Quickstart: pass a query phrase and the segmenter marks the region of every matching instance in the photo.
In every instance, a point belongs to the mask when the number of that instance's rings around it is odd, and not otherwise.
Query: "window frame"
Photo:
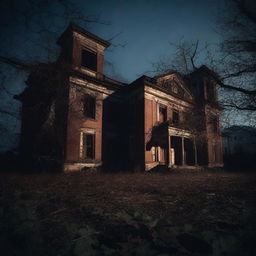
[[[86,131],[82,131],[81,134],[81,141],[80,156],[81,160],[87,161],[86,160],[92,161],[95,160],[96,154],[96,134],[93,132]],[[88,138],[87,136],[92,136],[91,145],[91,152],[89,155],[87,150],[88,148],[87,142]]]
[[[180,113],[177,109],[173,109],[172,112],[172,123],[174,124],[178,124],[180,121]],[[176,113],[178,118],[177,117],[177,121],[174,121],[174,113]]]
[[[98,70],[98,63],[97,52],[95,52],[87,48],[83,47],[81,51],[81,61],[80,65],[81,67],[89,70],[93,72],[97,72]],[[93,67],[90,65],[83,65],[85,64],[87,60],[86,56],[84,56],[85,51],[86,52],[90,54],[91,54],[91,58],[94,54],[95,58],[95,63],[93,63]]]
[[[163,122],[166,122],[167,120],[167,106],[166,106],[162,104],[160,104],[158,109],[159,113],[159,122],[160,120],[160,116],[163,115]],[[160,111],[163,110],[163,112]]]
[[[82,105],[83,103],[83,115],[84,117],[89,119],[96,120],[96,97],[89,94],[85,94],[84,97]],[[89,101],[92,101],[90,102],[89,103],[88,105],[88,100],[89,98]],[[85,109],[90,109],[92,110],[87,110]],[[89,113],[91,112],[91,114],[87,114]]]

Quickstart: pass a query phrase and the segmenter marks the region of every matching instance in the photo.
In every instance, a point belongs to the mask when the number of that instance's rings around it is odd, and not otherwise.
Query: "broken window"
[[[96,101],[95,97],[88,95],[86,95],[84,99],[83,108],[84,116],[90,118],[95,119],[96,105]]]
[[[81,66],[82,66],[91,70],[96,71],[97,71],[97,54],[88,50],[84,49],[82,51],[82,55]]]
[[[83,158],[86,159],[94,159],[95,157],[95,134],[87,133],[83,133]]]
[[[173,110],[173,113],[172,122],[175,124],[179,123],[179,112],[177,110]]]
[[[160,105],[159,108],[159,120],[162,124],[162,122],[166,122],[167,120],[167,110],[166,106]]]

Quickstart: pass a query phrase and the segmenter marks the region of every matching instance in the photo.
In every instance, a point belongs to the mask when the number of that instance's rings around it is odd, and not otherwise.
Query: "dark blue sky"
[[[125,48],[119,47],[112,47],[106,54],[106,60],[112,63],[116,71],[121,77],[130,82],[146,72],[152,70],[151,63],[157,62],[160,58],[167,55],[171,56],[173,49],[169,43],[177,44],[180,40],[189,41],[189,42],[199,40],[201,46],[206,42],[215,44],[221,39],[219,35],[216,31],[216,25],[218,18],[219,12],[223,7],[223,1],[205,0],[190,1],[186,0],[170,0],[148,1],[144,0],[138,1],[110,1],[87,1],[81,7],[91,13],[97,12],[101,15],[102,20],[110,21],[111,25],[105,26],[92,24],[88,27],[93,32],[102,37],[107,39],[116,34],[121,33],[114,41],[114,43],[126,44]]]
[[[199,41],[199,45],[203,46],[205,42],[216,44],[222,39],[216,31],[216,25],[218,25],[219,13],[223,9],[224,1],[218,0],[136,0],[92,0],[86,1],[70,0],[72,8],[89,17],[99,16],[101,21],[111,24],[107,25],[95,23],[88,23],[85,28],[97,35],[107,40],[118,34],[113,41],[114,45],[106,51],[105,60],[106,73],[113,77],[127,82],[131,82],[143,74],[152,75],[152,64],[164,57],[170,57],[174,55],[174,48],[169,44],[178,44],[181,40],[191,42]],[[29,62],[53,60],[58,53],[57,38],[63,31],[69,22],[74,21],[79,24],[79,14],[73,13],[63,22],[64,11],[60,7],[59,1],[49,1],[48,5],[42,5],[34,7],[29,7],[29,1],[0,0],[0,55],[20,58]],[[0,114],[0,151],[13,147],[17,134],[20,128],[20,122],[12,116]],[[5,85],[11,93],[16,94],[24,90],[26,74],[17,73],[8,66],[0,63],[0,78],[5,80]],[[6,91],[0,89],[0,108],[9,110],[18,114],[20,106]],[[201,55],[201,64],[206,63],[205,57]],[[48,2],[45,0],[37,0],[36,2]]]
[[[224,1],[218,0],[125,0],[88,0],[84,1],[74,0],[70,0],[75,3],[74,7],[78,9],[82,14],[91,16],[98,15],[101,21],[105,21],[111,25],[105,25],[94,23],[90,23],[86,24],[87,29],[99,36],[105,39],[109,39],[118,34],[120,34],[112,41],[116,45],[125,45],[125,47],[112,47],[106,51],[106,72],[111,73],[116,72],[121,79],[130,82],[146,72],[151,71],[152,67],[151,63],[157,62],[162,57],[167,56],[172,56],[173,50],[169,43],[176,44],[182,40],[190,42],[194,42],[198,39],[201,46],[206,42],[211,44],[218,43],[221,38],[216,31],[216,24],[218,24],[219,12],[223,9]],[[4,2],[12,2],[12,5],[2,4],[2,8],[0,8],[0,24],[2,27],[1,46],[0,53],[7,50],[11,50],[11,55],[20,57],[24,59],[30,58],[34,61],[43,56],[49,56],[44,49],[36,44],[44,42],[44,48],[48,39],[47,47],[52,48],[56,47],[55,42],[57,37],[63,30],[65,26],[71,20],[66,20],[64,24],[58,17],[64,14],[57,4],[55,5],[43,6],[36,10],[29,10],[29,6],[21,4],[24,1],[6,0],[1,0]],[[37,33],[32,34],[32,31],[41,29],[41,26],[55,32],[55,34]],[[42,14],[48,8],[55,16],[41,16],[34,13],[42,9]],[[39,24],[39,28],[32,27],[35,20]],[[21,14],[22,12],[29,15],[24,18]],[[21,26],[26,22],[30,25],[27,27]]]

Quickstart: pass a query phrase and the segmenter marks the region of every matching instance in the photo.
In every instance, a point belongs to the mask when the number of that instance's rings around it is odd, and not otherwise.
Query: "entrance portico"
[[[196,146],[195,137],[188,131],[172,127],[168,127],[168,147],[169,161],[168,166],[169,168],[179,166],[196,166],[198,165],[197,156],[197,150]]]

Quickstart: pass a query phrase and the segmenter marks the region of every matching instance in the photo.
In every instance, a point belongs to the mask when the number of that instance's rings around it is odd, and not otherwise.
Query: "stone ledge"
[[[100,163],[65,163],[64,165],[64,169],[63,167],[64,172],[75,171],[80,171],[84,168],[93,168],[98,167],[102,165],[101,161]]]

